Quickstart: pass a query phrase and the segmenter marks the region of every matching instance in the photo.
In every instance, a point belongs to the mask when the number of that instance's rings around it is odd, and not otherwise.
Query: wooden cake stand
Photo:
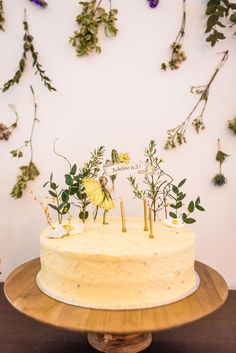
[[[51,298],[40,291],[36,284],[35,279],[37,274],[40,269],[40,263],[39,258],[30,261],[20,266],[9,275],[4,286],[4,291],[7,298],[12,305],[22,313],[30,317],[43,323],[48,324],[69,330],[88,332],[88,340],[91,346],[102,352],[115,353],[134,353],[142,351],[150,345],[152,340],[151,332],[158,331],[175,327],[192,322],[205,316],[213,312],[221,306],[226,300],[228,293],[227,284],[220,274],[208,266],[200,262],[196,262],[195,268],[200,278],[200,285],[195,293],[180,301],[170,304],[154,308],[135,310],[98,310],[78,307],[62,303]]]

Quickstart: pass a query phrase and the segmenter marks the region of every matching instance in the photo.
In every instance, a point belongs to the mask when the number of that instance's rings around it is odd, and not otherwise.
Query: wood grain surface
[[[200,285],[198,290],[187,298],[176,303],[154,308],[142,310],[121,310],[117,311],[103,310],[97,310],[77,307],[61,303],[49,297],[41,292],[38,288],[35,282],[35,278],[40,268],[40,263],[39,259],[34,259],[22,265],[10,274],[5,283],[4,289],[5,294],[12,305],[18,310],[28,316],[38,321],[58,327],[70,330],[107,333],[118,333],[152,332],[175,327],[192,322],[205,316],[211,313],[220,307],[225,301],[227,297],[228,291],[226,283],[222,277],[214,270],[208,266],[196,261],[196,270],[200,278]]]
[[[90,346],[87,340],[87,335],[83,333],[70,331],[43,324],[27,317],[19,312],[8,302],[3,293],[3,284],[0,282],[0,353],[96,353],[97,351]],[[230,291],[227,299],[224,305],[218,310],[212,314],[202,319],[180,327],[154,333],[153,338],[152,345],[142,353],[236,353],[236,291]]]

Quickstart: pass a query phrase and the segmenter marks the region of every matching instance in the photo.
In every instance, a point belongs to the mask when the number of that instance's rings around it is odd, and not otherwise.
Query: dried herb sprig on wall
[[[182,63],[186,60],[186,56],[184,51],[183,50],[183,43],[185,34],[186,18],[186,0],[182,0],[182,11],[183,11],[181,27],[174,42],[171,45],[171,57],[168,63],[162,63],[161,65],[161,69],[165,71],[165,70],[169,69],[174,70],[178,69]]]
[[[227,181],[226,177],[223,175],[222,170],[222,165],[225,160],[229,155],[225,153],[221,150],[220,143],[220,139],[218,139],[217,143],[218,147],[218,151],[216,155],[216,160],[219,164],[219,170],[218,174],[216,174],[212,181],[214,185],[219,186],[220,186],[224,185]]]
[[[102,0],[97,1],[95,0],[91,0],[89,1],[84,1],[80,2],[82,8],[82,12],[77,16],[76,21],[79,27],[79,30],[74,32],[74,35],[68,40],[71,44],[76,50],[77,56],[83,56],[91,54],[92,52],[101,53],[101,48],[99,42],[98,34],[100,27],[104,26],[104,31],[106,36],[116,36],[118,31],[116,24],[117,19],[116,17],[118,10],[112,8],[112,4],[111,0],[108,0],[110,7],[108,13],[104,8],[100,7]]]
[[[6,124],[0,123],[0,140],[5,140],[7,141],[10,137],[13,131],[17,126],[19,117],[17,112],[14,106],[13,105],[9,105],[9,106],[15,115],[15,121],[9,126],[4,125]]]
[[[28,165],[24,165],[19,168],[21,173],[17,176],[17,180],[11,192],[11,196],[16,199],[21,198],[25,189],[26,189],[28,182],[33,180],[40,174],[38,169],[33,161],[33,136],[36,122],[40,122],[39,121],[37,117],[37,105],[33,88],[30,85],[31,92],[32,92],[34,107],[34,117],[32,125],[29,139],[25,141],[24,145],[17,149],[10,152],[11,153],[13,157],[21,157],[23,156],[22,149],[26,147],[30,147],[30,160]]]
[[[236,118],[229,120],[228,123],[228,128],[234,132],[235,135],[236,133]]]
[[[206,13],[205,13],[207,17],[207,21],[205,33],[211,33],[207,36],[206,41],[210,43],[213,48],[218,41],[226,39],[225,34],[221,30],[226,27],[225,23],[229,22],[229,27],[233,27],[236,23],[236,9],[236,4],[227,0],[209,0],[207,3]],[[223,23],[221,22],[223,19],[227,20]]]
[[[4,31],[3,23],[5,22],[4,12],[3,5],[3,0],[0,0],[0,30]]]
[[[203,86],[191,86],[191,92],[200,96],[197,102],[185,120],[180,124],[174,128],[167,130],[167,140],[165,145],[165,149],[172,149],[185,143],[186,143],[186,138],[185,134],[190,121],[192,120],[192,125],[196,132],[198,133],[205,128],[204,122],[203,122],[205,110],[208,102],[210,88],[218,73],[225,63],[228,57],[228,50],[223,53],[222,58],[219,63],[212,76],[207,84]],[[201,106],[199,116],[193,119],[193,115],[199,106]]]
[[[23,39],[24,43],[23,48],[23,53],[21,58],[19,62],[18,68],[15,74],[12,79],[8,80],[3,86],[2,92],[6,91],[14,85],[19,83],[23,73],[25,69],[27,57],[27,53],[30,52],[33,60],[33,62],[32,66],[36,69],[35,74],[39,74],[40,77],[43,83],[49,91],[56,91],[56,90],[52,85],[50,78],[46,76],[45,71],[42,67],[38,60],[38,52],[36,52],[33,43],[34,38],[33,37],[30,33],[25,11],[25,15],[23,23],[24,31],[24,35]]]

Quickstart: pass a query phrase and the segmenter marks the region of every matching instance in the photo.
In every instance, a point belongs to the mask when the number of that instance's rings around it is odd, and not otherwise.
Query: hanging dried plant
[[[6,124],[0,123],[0,140],[5,140],[7,141],[10,137],[13,131],[17,126],[19,117],[17,112],[14,106],[13,105],[9,105],[9,106],[15,115],[15,121],[9,126],[4,125]]]
[[[83,56],[88,55],[94,52],[99,53],[101,52],[101,48],[99,42],[98,34],[100,27],[104,27],[104,31],[106,36],[116,36],[118,31],[116,24],[117,19],[116,17],[118,10],[112,8],[112,2],[113,1],[109,0],[110,9],[109,9],[108,13],[104,8],[100,7],[102,0],[98,1],[94,0],[84,2],[80,2],[82,8],[82,12],[77,16],[76,21],[77,25],[79,26],[79,30],[74,32],[74,35],[68,40],[71,44],[76,50],[77,56]]]
[[[223,152],[220,147],[220,140],[219,138],[217,142],[218,146],[218,151],[216,155],[216,160],[219,164],[219,170],[218,174],[216,174],[212,181],[214,185],[219,186],[223,186],[227,181],[226,177],[223,175],[222,170],[222,165],[225,160],[229,155]]]
[[[35,74],[39,74],[40,77],[43,83],[49,91],[56,91],[56,89],[52,86],[50,78],[46,76],[45,71],[42,67],[38,60],[38,53],[35,49],[33,43],[34,39],[32,35],[30,34],[25,10],[24,17],[23,25],[24,29],[24,35],[23,39],[24,43],[23,48],[23,53],[18,65],[18,68],[15,74],[12,79],[8,80],[3,86],[2,92],[6,91],[14,85],[19,83],[26,66],[27,54],[29,51],[32,57],[33,61],[32,67],[36,69]]]
[[[185,34],[186,18],[186,0],[182,0],[182,11],[183,11],[181,27],[174,42],[170,45],[171,51],[171,57],[168,63],[162,63],[161,65],[161,69],[165,71],[168,69],[175,70],[179,68],[182,63],[186,60],[186,56],[184,51],[183,50],[183,43]]]
[[[223,56],[209,81],[206,85],[202,86],[191,86],[191,92],[200,96],[197,102],[185,120],[180,124],[174,128],[167,130],[167,140],[165,145],[165,149],[172,149],[179,145],[179,146],[186,142],[186,138],[185,136],[187,128],[189,124],[192,120],[192,125],[196,132],[198,133],[205,128],[204,122],[203,122],[205,110],[208,102],[210,88],[217,74],[225,63],[228,57],[228,50],[223,53]],[[196,118],[192,119],[194,114],[198,107],[200,107],[200,114]]]
[[[236,133],[236,118],[233,119],[228,121],[228,128],[234,132],[235,135]]]
[[[3,23],[5,22],[4,12],[3,5],[3,0],[0,0],[0,30],[4,31]]]
[[[236,9],[236,4],[227,0],[209,0],[207,3],[206,13],[205,13],[207,17],[207,21],[205,33],[209,33],[206,39],[207,42],[211,44],[212,48],[219,41],[223,40],[226,38],[224,33],[221,31],[226,27],[227,21],[229,24],[229,28],[233,27],[236,23]],[[222,22],[223,19],[223,24]]]
[[[33,161],[33,138],[34,130],[36,122],[40,122],[39,121],[37,117],[37,105],[33,88],[30,85],[31,92],[32,92],[34,107],[34,116],[33,123],[31,129],[30,138],[27,140],[25,142],[21,147],[10,152],[11,153],[13,157],[19,157],[17,158],[23,157],[23,154],[22,149],[29,147],[30,149],[30,160],[28,165],[24,165],[19,168],[21,173],[17,176],[17,180],[11,192],[11,196],[16,199],[21,198],[25,189],[26,189],[28,182],[33,180],[40,174],[38,169]]]
[[[147,0],[149,5],[149,7],[154,8],[156,8],[159,3],[159,0]]]
[[[48,6],[47,2],[43,0],[29,0],[32,2],[42,8],[44,8]]]

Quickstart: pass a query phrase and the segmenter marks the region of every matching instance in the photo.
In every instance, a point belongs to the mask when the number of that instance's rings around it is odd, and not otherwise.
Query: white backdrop
[[[101,144],[106,145],[108,152],[113,148],[129,153],[135,159],[141,159],[144,147],[150,139],[157,139],[160,157],[164,157],[166,168],[178,181],[187,176],[186,191],[190,198],[200,195],[207,212],[198,215],[198,222],[192,226],[197,235],[197,259],[217,269],[226,279],[231,288],[236,288],[235,267],[236,233],[236,138],[226,127],[227,120],[232,118],[236,112],[235,37],[229,38],[212,49],[204,42],[205,15],[205,0],[187,1],[187,20],[185,48],[188,59],[176,72],[164,72],[160,70],[160,63],[169,59],[169,46],[176,36],[181,20],[181,0],[170,1],[162,0],[155,10],[150,9],[145,0],[114,0],[114,7],[119,8],[119,34],[115,39],[101,39],[102,54],[77,59],[73,48],[67,42],[76,27],[75,20],[79,8],[76,1],[48,0],[49,6],[43,11],[26,0],[5,0],[6,32],[0,34],[0,86],[14,74],[22,51],[22,22],[24,8],[27,8],[30,30],[35,38],[35,46],[40,54],[39,59],[57,89],[57,93],[49,93],[42,85],[38,76],[34,76],[30,59],[20,84],[0,96],[0,122],[10,124],[13,117],[8,107],[8,103],[15,104],[20,116],[19,126],[8,142],[0,141],[0,237],[1,241],[0,250],[2,280],[19,264],[39,255],[39,234],[45,226],[45,220],[41,210],[27,191],[19,201],[8,196],[21,164],[28,162],[27,155],[21,160],[11,158],[9,152],[28,138],[33,116],[33,106],[29,85],[33,84],[39,105],[38,116],[41,122],[36,126],[34,142],[35,162],[42,174],[31,185],[37,194],[43,194],[42,185],[53,171],[58,181],[62,182],[67,166],[63,160],[55,156],[52,149],[53,139],[58,138],[57,149],[73,162],[82,163],[87,159],[91,150]],[[220,53],[228,47],[230,51],[228,61],[217,77],[212,87],[205,116],[206,130],[197,136],[190,126],[187,144],[173,151],[165,151],[163,147],[167,129],[175,126],[184,119],[198,98],[190,93],[189,86],[207,83],[221,57]],[[215,158],[217,137],[222,139],[222,150],[231,155],[224,164],[223,170],[228,179],[228,184],[221,188],[214,187],[210,181],[217,171]],[[133,199],[128,184],[120,180],[119,191],[125,201],[126,213],[130,215],[142,215],[142,208],[139,202]]]

